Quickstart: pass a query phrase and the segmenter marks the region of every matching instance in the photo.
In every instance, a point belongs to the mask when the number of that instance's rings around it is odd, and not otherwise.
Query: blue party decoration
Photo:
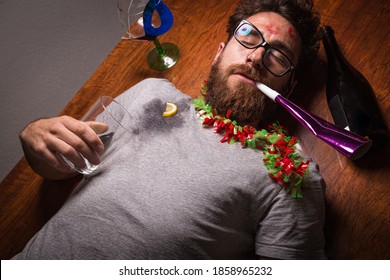
[[[143,17],[143,21],[144,29],[146,36],[151,37],[156,37],[161,35],[165,33],[170,29],[173,24],[173,15],[169,8],[164,4],[162,0],[150,0],[146,5],[144,9]],[[152,24],[152,16],[155,11],[157,12],[160,18],[160,26],[155,28]]]

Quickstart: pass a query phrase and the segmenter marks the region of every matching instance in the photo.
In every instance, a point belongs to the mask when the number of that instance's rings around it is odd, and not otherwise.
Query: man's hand
[[[105,132],[108,128],[106,124],[95,122],[82,122],[68,116],[61,116],[56,118],[46,119],[40,119],[29,124],[21,131],[19,136],[27,159],[34,170],[39,174],[49,179],[63,179],[75,175],[75,171],[64,162],[59,154],[63,155],[77,166],[81,168],[85,167],[84,161],[79,154],[81,154],[93,164],[99,164],[100,160],[99,155],[104,151],[104,146],[97,134]]]

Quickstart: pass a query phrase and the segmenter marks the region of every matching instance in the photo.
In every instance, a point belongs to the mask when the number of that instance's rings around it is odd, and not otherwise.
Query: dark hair
[[[242,19],[246,19],[251,16],[260,12],[273,12],[282,16],[294,26],[300,36],[302,43],[302,52],[296,70],[296,77],[299,78],[306,65],[310,64],[317,54],[319,47],[321,37],[319,31],[320,17],[318,13],[313,10],[313,0],[241,0],[237,5],[236,9],[229,19],[227,27],[227,31],[229,35],[228,41],[232,38],[233,32]]]

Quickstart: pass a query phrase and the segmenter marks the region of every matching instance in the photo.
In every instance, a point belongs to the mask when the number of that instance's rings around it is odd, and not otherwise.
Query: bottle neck
[[[322,39],[325,50],[325,51],[327,55],[328,66],[332,68],[337,68],[341,69],[342,68],[342,64],[346,64],[347,62],[340,49],[335,38],[333,29],[329,26],[326,26],[322,27]]]

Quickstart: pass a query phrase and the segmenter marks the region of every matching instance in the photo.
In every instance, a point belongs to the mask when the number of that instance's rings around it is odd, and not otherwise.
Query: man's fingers
[[[103,144],[93,129],[83,122],[74,119],[66,116],[61,117],[57,118],[47,125],[48,133],[43,133],[41,137],[42,141],[36,141],[35,147],[41,144],[46,146],[41,149],[42,151],[47,147],[50,151],[57,152],[63,155],[77,166],[81,168],[85,167],[85,163],[83,158],[79,155],[83,155],[90,162],[95,165],[100,163],[99,152],[105,149]]]
[[[104,145],[94,130],[87,123],[79,121],[75,122],[71,121],[69,122],[64,122],[64,126],[65,126],[69,133],[62,135],[58,135],[58,137],[81,154],[86,158],[93,164],[99,164],[100,162],[99,154],[101,154],[104,150]],[[102,124],[97,129],[104,130],[106,125]],[[70,153],[72,151],[67,151]]]
[[[96,165],[100,163],[99,153],[103,153],[104,147],[102,142],[95,131],[103,131],[108,128],[105,124],[92,123],[92,127],[84,122],[75,119],[68,116],[61,116],[50,119],[41,119],[29,124],[20,132],[19,137],[26,152],[30,159],[36,167],[42,170],[48,170],[49,166],[58,171],[65,173],[69,173],[73,171],[63,159],[62,155],[73,163],[76,167],[83,168],[86,166],[83,156],[92,164]],[[35,159],[40,160],[40,162],[35,163]],[[48,167],[44,167],[46,163]]]
[[[87,121],[86,124],[88,124],[97,134],[101,134],[107,131],[109,127],[108,126],[107,124],[99,122],[93,121]]]
[[[58,171],[64,173],[74,173],[75,171],[73,168],[66,163],[58,152],[51,152],[51,151],[47,153],[45,157],[46,162],[53,167]]]

